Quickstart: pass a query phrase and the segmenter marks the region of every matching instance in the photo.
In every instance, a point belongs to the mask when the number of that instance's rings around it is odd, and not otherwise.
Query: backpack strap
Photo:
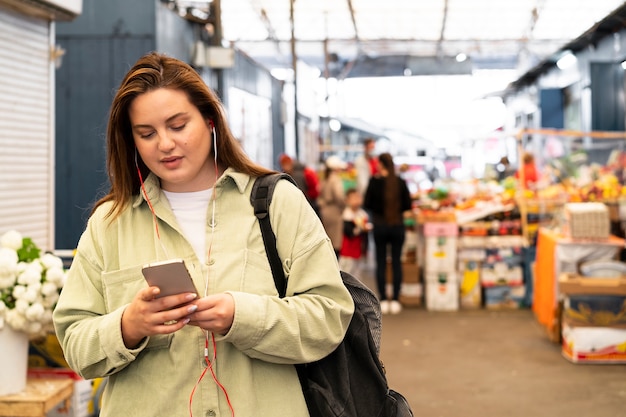
[[[292,177],[285,173],[275,173],[257,177],[251,192],[250,200],[259,223],[266,252],[270,265],[276,288],[281,298],[285,297],[287,284],[282,265],[276,246],[276,237],[271,226],[269,214],[269,208],[275,187],[277,183],[280,179],[285,179],[297,186]]]

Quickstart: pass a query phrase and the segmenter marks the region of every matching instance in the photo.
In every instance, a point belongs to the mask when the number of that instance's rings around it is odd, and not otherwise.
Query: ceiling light
[[[463,62],[467,60],[467,55],[463,53],[458,53],[460,54],[457,54],[455,59],[456,59],[457,62]]]
[[[621,65],[622,69],[626,70],[626,61],[622,61]]]
[[[329,122],[329,127],[332,131],[337,132],[341,130],[341,123],[336,119],[331,119]]]
[[[574,55],[569,51],[567,51],[564,55],[559,58],[556,64],[559,69],[564,70],[570,68],[577,63],[577,59],[575,55]]]
[[[284,81],[291,81],[293,78],[293,69],[289,68],[273,68],[270,72],[273,77],[279,80]]]

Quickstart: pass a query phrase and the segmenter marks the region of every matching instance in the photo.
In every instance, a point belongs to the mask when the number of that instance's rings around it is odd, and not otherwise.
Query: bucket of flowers
[[[44,338],[53,332],[52,312],[59,297],[60,291],[65,281],[66,274],[61,258],[49,253],[42,253],[35,243],[15,230],[4,233],[0,238],[0,344],[2,351],[0,358],[0,396],[18,393],[25,389],[27,380],[29,340]]]

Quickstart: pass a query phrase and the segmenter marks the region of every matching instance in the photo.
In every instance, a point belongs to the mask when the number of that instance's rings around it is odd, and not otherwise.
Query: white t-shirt
[[[170,205],[177,220],[186,238],[191,244],[199,259],[203,262],[207,260],[206,245],[206,238],[205,234],[208,208],[213,189],[209,189],[195,192],[187,192],[181,193],[175,192],[163,191],[169,201]]]

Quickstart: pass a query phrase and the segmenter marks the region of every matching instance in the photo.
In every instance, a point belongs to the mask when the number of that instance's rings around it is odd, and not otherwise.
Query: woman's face
[[[175,192],[185,192],[198,191],[210,188],[215,182],[215,168],[213,162],[209,157],[212,145],[210,124],[190,101],[183,91],[164,88],[160,88],[137,96],[129,107],[129,114],[134,141],[139,154],[146,165],[161,181],[161,187],[165,190]]]

